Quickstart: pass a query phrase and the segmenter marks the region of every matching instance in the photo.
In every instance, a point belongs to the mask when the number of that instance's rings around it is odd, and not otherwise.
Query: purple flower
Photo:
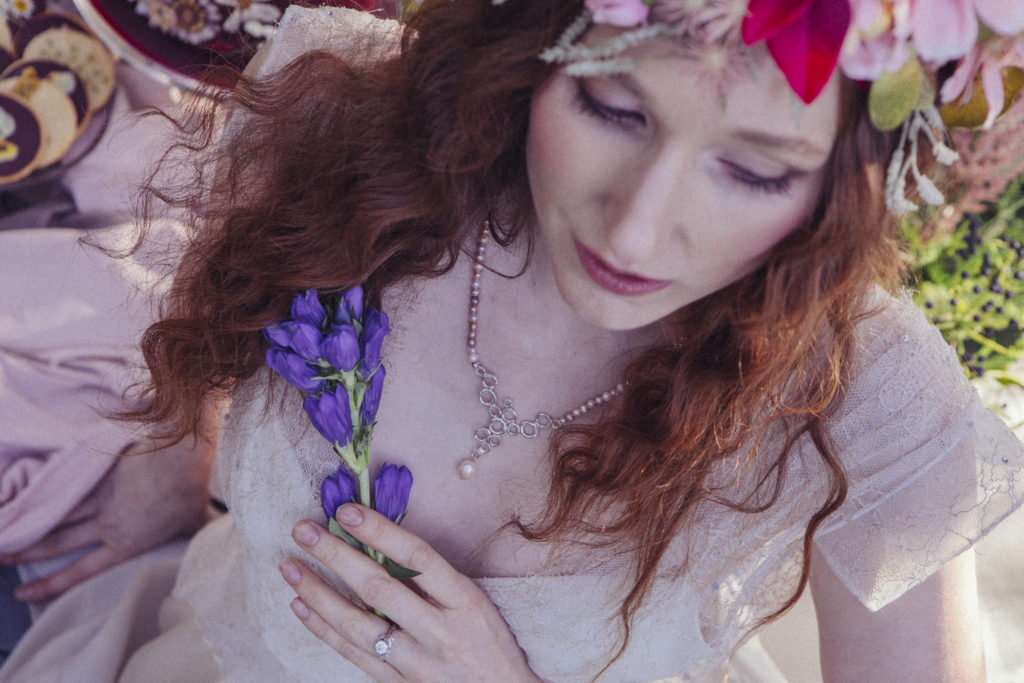
[[[335,324],[321,345],[323,356],[333,368],[347,372],[354,369],[360,358],[360,350],[357,336],[354,328],[350,325],[339,325]]]
[[[290,321],[280,324],[287,331],[289,340],[288,345],[306,360],[315,361],[320,357],[323,336],[317,327],[307,322],[294,322]]]
[[[338,324],[350,324],[354,318],[356,320],[361,320],[363,316],[363,289],[358,285],[343,293],[335,315],[335,322]]]
[[[319,433],[330,442],[337,442],[340,446],[344,446],[352,440],[353,431],[348,394],[342,389],[338,391],[326,390],[319,397],[313,396],[307,396],[303,403],[303,407],[312,423]]]
[[[309,324],[318,330],[322,329],[327,319],[326,311],[320,301],[316,289],[310,289],[305,292],[297,294],[293,300],[291,307],[291,317],[292,321]]]
[[[301,356],[287,349],[278,347],[272,347],[266,351],[266,364],[281,375],[287,382],[305,392],[310,393],[318,393],[323,389],[324,381],[313,379],[319,374],[319,370],[307,364]]]
[[[373,424],[379,405],[386,373],[382,364],[371,377],[364,394],[361,406],[361,418],[363,426],[367,427]]]
[[[333,519],[338,507],[355,499],[355,484],[350,474],[344,465],[338,467],[337,472],[324,478],[321,487],[321,501],[324,512],[328,519]]]
[[[381,351],[384,339],[389,332],[389,322],[386,314],[375,309],[371,309],[367,316],[361,338],[362,358],[360,365],[360,373],[365,379],[380,366]]]
[[[413,480],[410,470],[404,466],[399,467],[385,463],[380,469],[375,479],[374,500],[376,510],[396,523],[400,523],[405,516],[410,492]]]
[[[264,329],[264,337],[272,344],[281,347],[290,347],[290,334],[288,328],[281,324],[277,324]]]

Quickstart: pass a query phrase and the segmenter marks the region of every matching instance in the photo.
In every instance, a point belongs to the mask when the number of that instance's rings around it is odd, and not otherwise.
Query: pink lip
[[[604,261],[595,253],[583,245],[578,241],[574,241],[582,267],[595,283],[613,293],[624,296],[639,296],[657,291],[670,285],[672,281],[650,279],[616,269]]]

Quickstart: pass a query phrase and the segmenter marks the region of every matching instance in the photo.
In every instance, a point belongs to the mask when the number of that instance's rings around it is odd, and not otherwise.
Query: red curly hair
[[[491,2],[426,2],[412,18],[397,58],[355,66],[325,53],[309,53],[264,82],[242,79],[226,103],[245,112],[245,130],[222,145],[214,144],[212,117],[183,129],[185,151],[210,155],[184,189],[201,187],[204,194],[157,191],[159,198],[189,209],[199,225],[173,285],[165,316],[145,334],[143,346],[152,377],[146,408],[136,415],[171,439],[199,429],[205,396],[229,392],[264,366],[263,326],[284,316],[295,291],[313,287],[331,292],[361,282],[376,302],[384,289],[408,277],[446,273],[491,206],[508,207],[495,236],[503,242],[528,238],[533,213],[524,155],[531,95],[553,69],[536,58],[581,11],[580,1],[491,6]],[[807,583],[813,532],[845,499],[846,475],[828,440],[828,420],[841,402],[852,358],[854,327],[871,283],[895,286],[901,274],[895,231],[881,195],[883,169],[894,141],[876,132],[867,120],[864,94],[847,82],[842,91],[841,130],[827,166],[820,202],[808,221],[769,252],[764,265],[739,281],[676,312],[661,322],[666,343],[646,349],[626,368],[627,394],[598,424],[559,429],[552,443],[553,473],[545,516],[531,524],[513,522],[527,539],[548,540],[571,536],[601,545],[625,542],[634,550],[634,580],[620,610],[627,643],[630,619],[649,592],[663,554],[698,504],[714,500],[753,514],[772,506],[779,495],[791,446],[800,435],[812,438],[830,475],[828,494],[808,522],[800,588],[771,618],[793,605]],[[781,450],[754,453],[764,474],[755,497],[728,501],[706,484],[713,466],[779,424],[788,435]],[[202,169],[227,169],[210,181]],[[604,510],[617,511],[610,524]]]

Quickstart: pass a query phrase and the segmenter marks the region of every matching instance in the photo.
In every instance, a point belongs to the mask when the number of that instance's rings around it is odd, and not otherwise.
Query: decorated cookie
[[[0,49],[8,53],[13,55],[15,51],[13,37],[8,24],[6,20],[0,14]]]
[[[43,12],[32,17],[17,29],[13,39],[14,55],[23,54],[25,48],[31,40],[44,31],[56,28],[69,28],[88,35],[92,35],[87,26],[78,18],[71,15],[52,12]]]
[[[17,78],[23,75],[29,69],[33,70],[39,78],[56,86],[68,95],[74,105],[79,131],[88,119],[88,96],[82,83],[74,71],[60,63],[50,60],[18,60],[10,65],[0,73],[0,79]]]
[[[41,79],[32,67],[28,67],[19,77],[0,80],[0,93],[12,95],[25,102],[42,124],[43,129],[42,146],[37,163],[38,167],[45,167],[59,160],[73,143],[78,131],[78,124],[74,106],[69,96],[51,82]]]
[[[26,104],[15,97],[0,93],[0,183],[9,183],[24,177],[33,171],[38,165],[39,155],[42,149],[43,127],[33,112]]]
[[[52,60],[70,67],[81,80],[87,93],[89,111],[93,112],[105,105],[111,96],[115,81],[114,65],[111,57],[102,43],[93,37],[77,30],[65,27],[47,30],[35,36],[26,46],[21,56],[22,60]]]

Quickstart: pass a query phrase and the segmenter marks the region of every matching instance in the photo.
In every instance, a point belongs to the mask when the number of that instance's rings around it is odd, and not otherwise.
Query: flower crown
[[[887,205],[898,214],[918,207],[905,196],[908,177],[914,180],[920,197],[929,204],[940,205],[946,200],[932,181],[918,167],[918,146],[922,135],[931,146],[932,156],[943,165],[951,165],[959,157],[945,142],[947,128],[960,127],[986,129],[1015,102],[1024,82],[1024,1],[990,0],[585,0],[585,10],[539,58],[563,66],[571,75],[598,75],[627,71],[636,66],[627,49],[654,38],[672,37],[708,69],[725,71],[730,50],[763,42],[795,93],[806,103],[813,102],[838,66],[846,76],[867,86],[869,115],[875,127],[884,132],[902,127],[900,142],[890,164],[886,179]],[[586,45],[579,40],[591,24],[613,25],[625,30],[610,40]]]

